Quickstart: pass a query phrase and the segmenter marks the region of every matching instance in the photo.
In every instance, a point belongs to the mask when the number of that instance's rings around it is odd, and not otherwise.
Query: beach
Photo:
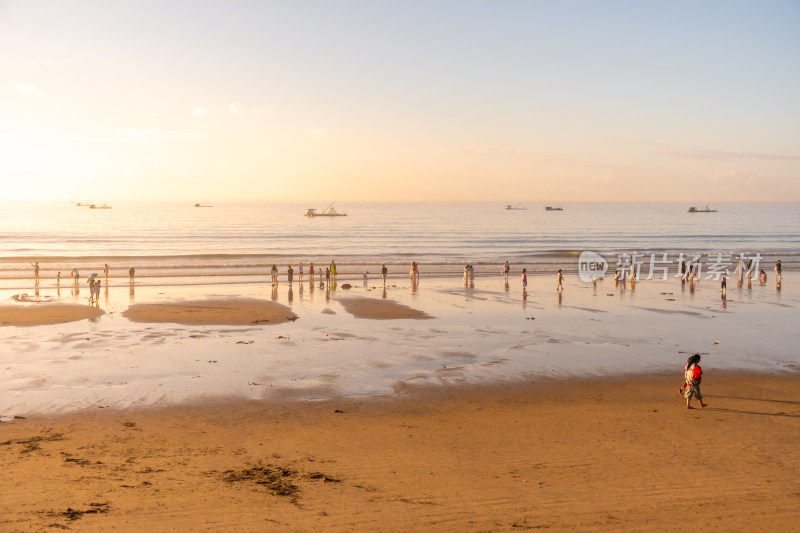
[[[717,374],[708,371],[703,384],[708,408],[686,411],[678,394],[679,375],[632,376],[626,379],[555,380],[549,379],[486,387],[454,386],[407,389],[400,395],[305,402],[218,400],[157,409],[93,410],[55,418],[37,416],[1,425],[0,454],[4,465],[0,527],[3,531],[38,531],[47,529],[151,531],[155,530],[214,531],[507,531],[544,529],[556,531],[680,531],[689,523],[705,531],[794,531],[800,517],[800,447],[800,380],[797,375]]]
[[[723,301],[717,283],[651,280],[629,285],[607,279],[591,284],[568,275],[564,292],[555,292],[555,276],[531,276],[525,294],[517,277],[478,276],[471,287],[454,277],[422,277],[418,285],[398,277],[387,283],[346,281],[324,289],[315,283],[182,286],[141,285],[104,288],[99,309],[80,303],[84,293],[43,291],[37,299],[4,297],[3,355],[0,453],[5,461],[2,530],[36,531],[44,528],[225,531],[244,530],[497,531],[521,529],[658,531],[684,529],[687,518],[725,531],[791,531],[800,514],[796,440],[800,430],[800,383],[795,322],[799,297],[788,272],[782,285],[732,286]],[[702,351],[707,409],[687,410],[678,391],[687,354]],[[54,308],[70,310],[58,324],[51,321]],[[9,323],[17,310],[26,321]]]

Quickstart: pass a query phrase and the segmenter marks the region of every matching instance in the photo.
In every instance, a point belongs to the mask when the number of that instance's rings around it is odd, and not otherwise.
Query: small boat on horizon
[[[97,206],[99,205],[93,204],[89,205],[89,208],[92,209],[112,209],[112,207],[104,203],[104,204]]]
[[[561,206],[556,207],[552,206],[546,206],[545,209],[547,211],[563,211],[563,207]]]
[[[317,212],[316,208],[310,208],[306,210],[305,215],[307,217],[327,216],[330,217],[343,216],[347,216],[347,212],[337,212],[333,206],[335,202],[333,202],[321,212]]]
[[[213,205],[205,204],[196,203],[195,202],[194,207],[213,207]]]
[[[523,206],[519,203],[513,206],[509,204],[505,206],[506,211],[507,210],[527,210],[527,206]]]
[[[693,206],[688,209],[687,212],[692,213],[707,213],[718,212],[718,210],[709,208],[708,204],[703,208],[699,209]]]

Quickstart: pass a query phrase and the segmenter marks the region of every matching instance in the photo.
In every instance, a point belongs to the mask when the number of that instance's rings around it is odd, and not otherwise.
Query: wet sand
[[[175,531],[504,531],[534,529],[582,531],[685,531],[687,524],[700,531],[795,531],[800,519],[800,375],[716,374],[707,371],[703,385],[709,408],[687,411],[678,393],[679,375],[562,381],[545,379],[492,386],[412,388],[400,396],[287,403],[224,401],[147,410],[95,409],[57,418],[34,416],[0,424],[0,459],[3,464],[0,531],[78,530]]]

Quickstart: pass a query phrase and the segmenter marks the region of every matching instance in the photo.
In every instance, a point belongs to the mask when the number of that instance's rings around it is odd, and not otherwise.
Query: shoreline
[[[94,529],[156,530],[164,526],[197,531],[260,530],[296,531],[314,529],[404,531],[412,530],[509,531],[518,529],[680,531],[688,521],[726,531],[747,531],[768,526],[771,531],[793,531],[800,516],[800,451],[795,442],[800,423],[800,377],[706,372],[702,388],[710,407],[688,411],[677,393],[681,372],[634,377],[476,386],[421,387],[393,397],[332,399],[314,402],[215,401],[161,408],[87,411],[63,416],[31,417],[1,425],[0,459],[5,463],[2,528],[24,531],[63,526]]]

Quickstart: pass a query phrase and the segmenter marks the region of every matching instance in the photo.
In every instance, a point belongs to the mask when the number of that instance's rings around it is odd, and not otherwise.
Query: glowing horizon
[[[129,6],[91,0],[74,2],[0,2],[0,168],[6,200],[35,199],[110,202],[121,200],[197,201],[379,201],[402,200],[530,202],[541,201],[800,201],[800,70],[792,68],[800,51],[800,7],[790,2],[645,5],[637,3],[480,3],[232,2],[138,2]]]

